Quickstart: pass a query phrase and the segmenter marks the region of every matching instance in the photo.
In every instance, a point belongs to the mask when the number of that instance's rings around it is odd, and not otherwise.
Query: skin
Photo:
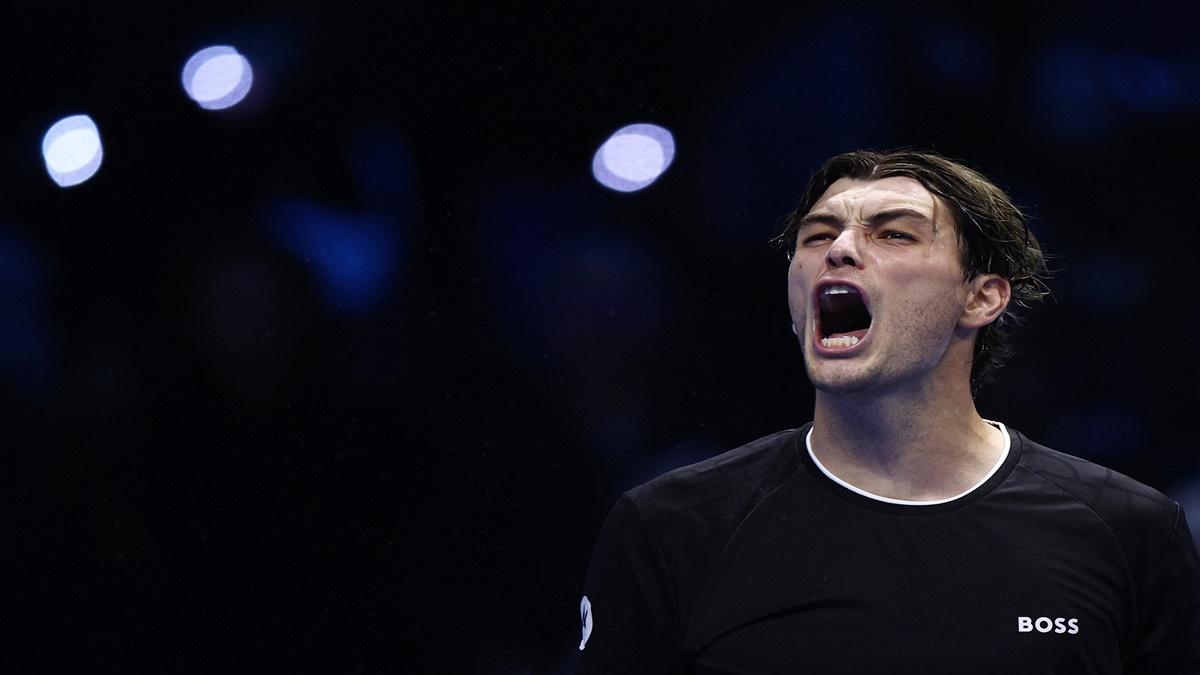
[[[863,490],[889,498],[918,501],[946,499],[960,494],[981,480],[1004,452],[1003,434],[980,418],[971,396],[969,379],[974,342],[979,329],[1000,317],[1010,299],[1009,281],[997,275],[981,275],[966,281],[953,213],[914,178],[892,177],[872,181],[841,179],[831,185],[804,218],[788,274],[789,306],[809,376],[816,389],[812,449],[823,465],[838,477]],[[815,287],[826,281],[849,281],[863,290],[869,299],[873,325],[862,345],[843,353],[827,354],[815,349]]]

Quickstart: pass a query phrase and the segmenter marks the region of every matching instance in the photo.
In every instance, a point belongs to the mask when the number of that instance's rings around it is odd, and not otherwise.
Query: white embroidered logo
[[[591,609],[591,603],[586,595],[582,597],[580,608],[582,627],[582,639],[579,646],[579,650],[583,651],[592,631],[593,625],[593,619]]]
[[[1025,633],[1036,631],[1040,633],[1048,633],[1053,632],[1059,634],[1064,633],[1074,635],[1080,632],[1077,618],[1061,618],[1037,617],[1036,619],[1026,616],[1018,616],[1018,632]]]

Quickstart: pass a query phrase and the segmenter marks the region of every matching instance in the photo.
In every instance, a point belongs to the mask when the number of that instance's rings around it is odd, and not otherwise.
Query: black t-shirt
[[[593,552],[581,608],[584,624],[579,673],[921,673],[1187,673],[1200,674],[1200,560],[1180,507],[1169,498],[1119,473],[1039,445],[1012,430],[1007,454],[980,485],[956,498],[936,503],[891,502],[851,490],[818,465],[806,447],[810,426],[779,432],[706,461],[672,471],[623,495],[609,515]]]

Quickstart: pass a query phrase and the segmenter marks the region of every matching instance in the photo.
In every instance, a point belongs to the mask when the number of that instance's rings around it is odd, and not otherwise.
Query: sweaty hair
[[[795,211],[785,216],[781,231],[771,242],[786,249],[789,259],[795,252],[797,232],[801,220],[834,182],[841,178],[873,180],[896,176],[912,177],[949,206],[954,218],[966,281],[982,274],[996,274],[1007,279],[1011,287],[1010,307],[992,323],[979,329],[974,347],[970,383],[974,392],[990,379],[1012,352],[1010,337],[1020,319],[1013,309],[1024,308],[1048,295],[1046,257],[1019,209],[1003,191],[975,170],[936,154],[906,150],[886,152],[856,151],[832,157],[812,176]]]

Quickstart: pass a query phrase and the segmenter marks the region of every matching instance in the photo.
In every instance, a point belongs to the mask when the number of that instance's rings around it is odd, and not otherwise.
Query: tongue
[[[834,333],[828,336],[829,338],[846,337],[852,336],[861,341],[867,332],[867,328],[848,332]]]

